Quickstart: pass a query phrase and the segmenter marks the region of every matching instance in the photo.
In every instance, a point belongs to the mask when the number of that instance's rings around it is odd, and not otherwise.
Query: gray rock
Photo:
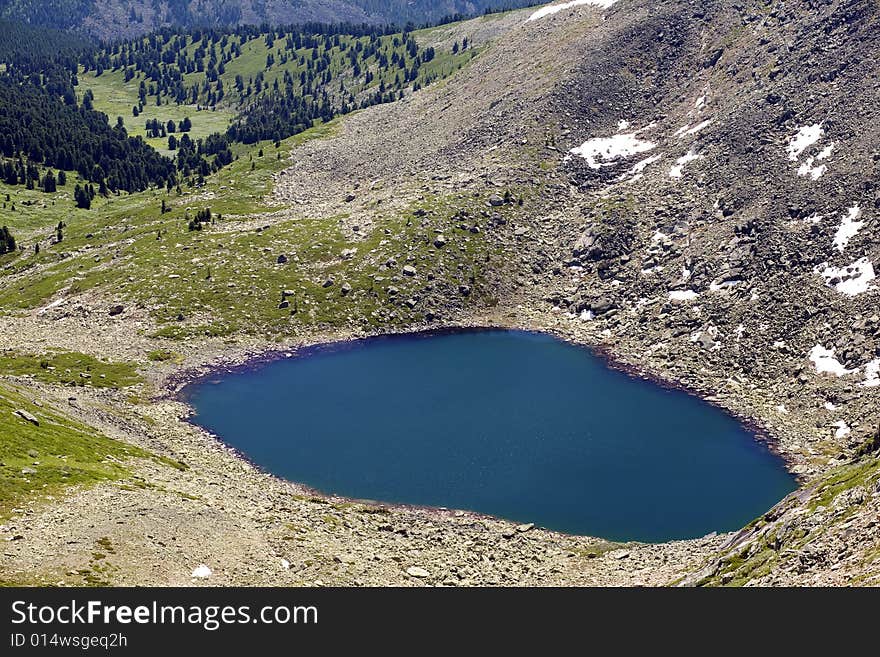
[[[285,264],[288,262],[288,258],[285,254],[280,254],[277,258],[277,263],[280,264]]]
[[[38,418],[26,411],[21,409],[17,409],[13,413],[28,422],[36,426],[40,425]]]
[[[341,291],[342,295],[346,295],[350,293],[352,291],[352,287],[348,282],[344,282],[341,287]]]
[[[322,287],[327,288],[332,287],[335,283],[335,281],[333,277],[328,277],[322,285]]]
[[[416,270],[413,266],[409,265],[407,265],[403,267],[402,272],[404,276],[409,276],[411,277],[416,275]]]
[[[430,572],[425,569],[421,567],[415,566],[410,566],[406,571],[409,576],[416,578],[425,578],[430,577]]]
[[[499,207],[504,205],[504,200],[502,196],[495,194],[491,195],[488,200],[490,206],[495,207]]]
[[[447,242],[446,237],[441,234],[436,236],[433,243],[436,248],[442,248]]]

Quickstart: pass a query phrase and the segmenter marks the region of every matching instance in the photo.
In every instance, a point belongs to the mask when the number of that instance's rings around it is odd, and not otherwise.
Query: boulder
[[[40,425],[38,418],[26,411],[22,409],[18,409],[14,411],[14,414],[28,422],[36,426]]]

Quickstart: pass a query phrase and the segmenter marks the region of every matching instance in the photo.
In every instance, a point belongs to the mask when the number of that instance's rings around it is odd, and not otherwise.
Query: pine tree
[[[45,175],[43,179],[41,184],[42,188],[45,193],[52,193],[56,192],[56,179],[52,170],[50,168]]]

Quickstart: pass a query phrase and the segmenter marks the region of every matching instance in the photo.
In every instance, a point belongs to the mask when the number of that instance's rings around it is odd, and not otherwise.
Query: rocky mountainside
[[[533,0],[316,0],[158,0],[0,0],[0,18],[47,27],[80,31],[104,40],[135,36],[153,30],[166,27],[187,28],[191,27],[270,24],[275,26],[309,22],[338,23],[388,23],[403,26],[407,24],[422,25],[435,22],[453,15],[479,15],[488,9],[497,10],[521,7],[537,3]]]
[[[396,283],[398,262],[411,266],[410,315],[389,299],[385,310],[406,321],[393,330],[476,324],[543,329],[601,350],[625,367],[694,390],[751,422],[801,477],[801,488],[738,533],[659,545],[613,545],[454,512],[365,507],[314,496],[258,472],[218,446],[214,439],[180,421],[187,409],[159,395],[135,407],[126,392],[83,391],[69,413],[108,434],[189,464],[183,473],[143,466],[138,476],[157,484],[145,491],[106,484],[77,493],[65,506],[29,507],[6,525],[14,540],[0,563],[21,578],[83,567],[90,557],[73,550],[41,571],[60,536],[75,536],[82,546],[106,537],[116,546],[108,579],[123,583],[179,583],[199,562],[211,565],[216,583],[385,584],[877,584],[880,580],[877,516],[880,511],[880,288],[874,273],[880,265],[880,194],[875,186],[880,158],[877,92],[878,5],[868,0],[777,2],[754,0],[592,0],[452,25],[430,37],[439,42],[467,37],[486,49],[454,77],[397,101],[350,115],[329,138],[306,141],[292,150],[288,167],[276,174],[268,213],[243,220],[241,232],[307,221],[307,217],[335,217],[349,249],[367,251],[368,265]],[[142,362],[159,345],[174,349],[189,368],[274,347],[364,333],[335,327],[306,327],[270,341],[251,335],[174,344],[148,337],[155,324],[142,305],[111,319],[102,308],[131,300],[111,289],[82,294],[75,287],[43,307],[0,316],[0,336],[31,350],[60,347]],[[421,278],[434,256],[412,245],[439,232],[461,250],[479,240],[482,271],[476,294],[447,271]],[[392,258],[371,251],[371,237],[396,212],[417,232]],[[143,366],[146,377],[161,391],[171,388],[179,367],[164,361]],[[38,394],[59,400],[63,393],[42,387]],[[89,509],[88,527],[77,515]]]

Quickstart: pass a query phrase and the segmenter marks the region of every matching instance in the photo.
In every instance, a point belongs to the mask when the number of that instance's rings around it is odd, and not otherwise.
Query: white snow
[[[192,571],[191,577],[193,578],[204,579],[209,577],[212,575],[212,571],[206,564],[201,564]]]
[[[865,365],[865,380],[859,384],[864,387],[875,387],[880,386],[880,358],[876,358]]]
[[[825,132],[820,124],[812,124],[814,125],[800,127],[798,131],[791,139],[787,148],[789,160],[796,161],[801,154],[808,148],[819,140]]]
[[[595,315],[592,310],[583,310],[580,315],[579,318],[584,321],[591,321],[595,319]]]
[[[840,420],[832,424],[833,427],[836,427],[835,438],[842,438],[849,434],[851,430],[844,420]]]
[[[669,299],[675,301],[689,301],[695,299],[700,295],[696,291],[692,290],[674,290],[669,292]]]
[[[799,176],[807,177],[807,176],[811,177],[814,181],[819,179],[827,170],[827,166],[825,165],[813,166],[814,161],[818,158],[809,157],[799,168],[797,172]]]
[[[701,95],[696,101],[693,108],[697,109],[701,108],[705,103],[706,99],[706,95]]]
[[[662,153],[654,156],[650,156],[640,161],[636,164],[630,169],[629,174],[638,174],[642,172],[646,167],[655,162],[661,159],[663,157]]]
[[[813,362],[816,372],[820,374],[827,373],[840,377],[854,372],[857,370],[848,370],[834,357],[835,351],[827,349],[821,345],[817,344],[811,350],[808,355],[809,360]]]
[[[703,129],[713,123],[713,119],[707,119],[692,127],[686,126],[680,129],[674,134],[679,137],[682,137],[695,134]]]
[[[527,21],[533,21],[556,13],[563,10],[577,6],[589,4],[604,9],[611,7],[617,0],[571,0],[571,1],[556,5],[545,6],[531,14]]]
[[[832,287],[837,291],[848,296],[854,296],[865,292],[873,288],[872,282],[876,277],[873,265],[867,258],[861,258],[848,266],[839,268],[826,265],[819,273],[825,280],[826,284]],[[839,280],[832,284],[835,279]]]
[[[618,132],[622,132],[628,128],[629,128],[630,124],[628,121],[622,119],[618,121],[617,128]]]
[[[675,131],[674,136],[679,137],[683,135],[690,127],[690,123],[686,125],[681,127]]]
[[[833,403],[829,401],[824,402],[824,407],[826,410],[830,410],[832,411],[837,409],[837,406]]]
[[[689,150],[686,154],[676,160],[676,164],[672,166],[669,172],[669,175],[674,178],[681,178],[683,174],[683,170],[684,166],[693,161],[703,159],[704,155],[696,154],[693,150]]]
[[[857,204],[847,210],[847,214],[844,216],[838,229],[833,242],[840,252],[843,252],[851,239],[855,236],[864,225],[865,221],[858,221],[863,213]]]
[[[835,142],[832,142],[827,146],[816,156],[816,160],[820,161],[828,158],[831,154],[835,146]]]
[[[735,287],[742,281],[733,279],[735,280],[729,280],[723,281],[719,283],[713,281],[710,285],[710,291],[716,292],[725,289]]]
[[[570,153],[582,157],[587,160],[587,165],[594,169],[610,165],[615,159],[626,158],[634,154],[645,152],[657,147],[654,143],[636,138],[636,133],[625,133],[607,137],[591,138],[578,147],[571,149]]]

